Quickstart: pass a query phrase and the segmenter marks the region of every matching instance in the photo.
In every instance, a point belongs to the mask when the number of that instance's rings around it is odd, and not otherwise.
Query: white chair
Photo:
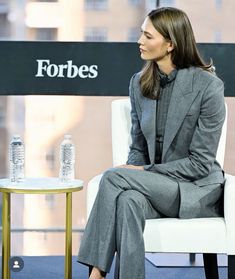
[[[224,217],[212,218],[202,218],[188,219],[168,218],[154,219],[146,220],[144,235],[145,247],[145,252],[190,253],[203,253],[205,273],[207,279],[218,279],[217,257],[216,253],[228,254],[228,279],[235,278],[235,177],[231,175],[226,174],[226,179],[224,195]],[[130,142],[131,144],[130,131],[131,124],[130,113],[131,107],[129,99],[116,100],[112,102],[112,141],[113,167],[126,163]],[[95,176],[88,184],[87,193],[87,217],[89,215],[97,193],[102,174]],[[217,153],[217,159],[223,167],[225,148],[227,125],[227,113]]]

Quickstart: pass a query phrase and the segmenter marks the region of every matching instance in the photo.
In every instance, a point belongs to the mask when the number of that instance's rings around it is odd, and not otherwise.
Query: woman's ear
[[[174,46],[172,42],[170,40],[169,45],[167,49],[167,52],[170,53],[174,48]]]

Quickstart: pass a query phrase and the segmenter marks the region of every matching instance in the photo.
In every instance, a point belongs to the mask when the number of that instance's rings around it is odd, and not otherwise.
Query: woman
[[[138,42],[141,54],[141,58],[147,61],[143,70],[132,77],[130,84],[130,90],[132,127],[131,132],[132,139],[127,164],[107,170],[104,174],[100,183],[100,188],[84,233],[79,252],[78,261],[90,266],[90,279],[104,278],[105,273],[109,271],[115,252],[117,252],[116,270],[120,279],[145,279],[143,231],[146,219],[151,218],[172,217],[187,218],[220,216],[222,213],[221,206],[224,178],[222,169],[215,158],[225,116],[225,111],[223,90],[223,83],[213,72],[213,67],[204,63],[197,50],[194,36],[189,19],[183,11],[173,8],[160,8],[149,13],[141,28],[142,33]]]

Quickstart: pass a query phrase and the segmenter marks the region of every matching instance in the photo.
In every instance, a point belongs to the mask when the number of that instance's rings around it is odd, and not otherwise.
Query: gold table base
[[[50,190],[46,189],[33,191],[35,190],[14,190],[0,189],[3,193],[2,220],[2,279],[10,279],[10,268],[9,264],[10,260],[11,242],[11,231],[10,227],[11,221],[11,193],[21,193],[25,194],[30,193],[42,194],[51,193],[53,194],[58,193],[66,193],[66,229],[65,252],[65,268],[64,279],[72,279],[72,192],[81,190],[82,188],[80,185],[79,187],[66,189],[54,190]]]
[[[11,201],[10,197],[10,193],[3,193],[2,208],[2,279],[10,279],[10,270],[9,266],[10,254],[11,245],[10,238],[10,222],[11,218],[10,214],[10,210],[11,204],[10,206]]]

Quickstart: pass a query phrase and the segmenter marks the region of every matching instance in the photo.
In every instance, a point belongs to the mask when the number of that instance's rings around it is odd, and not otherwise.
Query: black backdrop
[[[57,42],[1,41],[0,44],[0,95],[72,95],[95,96],[124,96],[128,95],[129,80],[133,74],[141,69],[143,62],[140,57],[137,43],[114,43],[70,42]],[[217,74],[225,83],[225,96],[235,96],[235,80],[233,68],[235,64],[235,44],[209,44],[198,44],[201,54],[208,63],[212,57],[215,65]],[[41,64],[42,68],[38,68]]]

